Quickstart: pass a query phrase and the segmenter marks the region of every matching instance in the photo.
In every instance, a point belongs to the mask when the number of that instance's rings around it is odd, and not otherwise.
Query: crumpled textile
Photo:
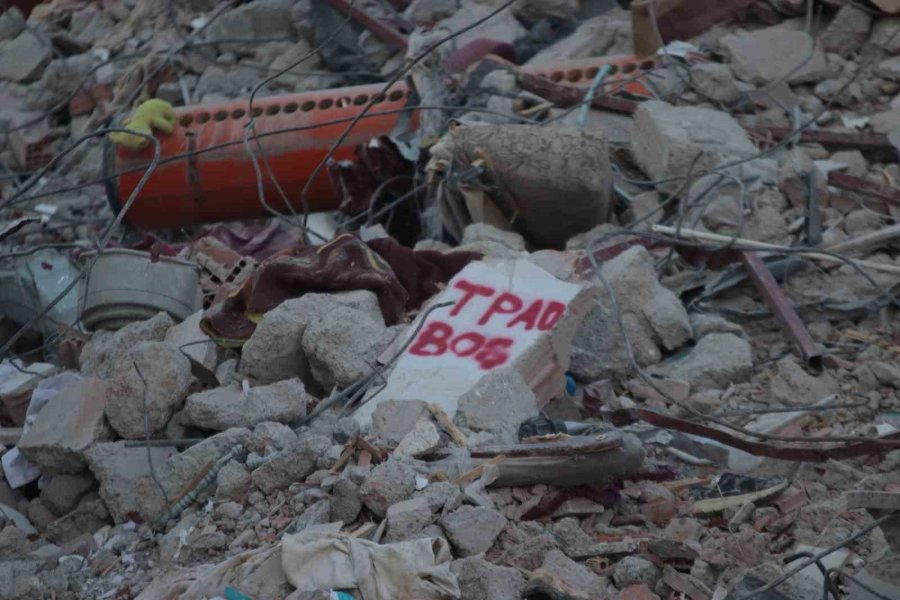
[[[393,325],[400,321],[405,311],[417,308],[468,263],[482,256],[476,253],[444,253],[433,251],[413,251],[388,238],[377,239],[366,242],[351,234],[344,234],[323,245],[292,248],[279,253],[262,263],[242,285],[222,301],[211,306],[204,315],[201,326],[210,337],[232,340],[236,343],[249,338],[263,314],[289,299],[299,297],[303,294],[367,289],[375,293],[386,324]]]
[[[390,544],[380,545],[373,542],[336,533],[327,533],[320,531],[305,531],[295,535],[286,535],[282,541],[282,566],[288,581],[300,591],[343,589],[358,589],[363,600],[444,600],[450,598],[461,598],[456,576],[449,570],[452,557],[448,543],[440,538],[425,538]]]
[[[136,600],[204,600],[221,596],[227,587],[231,587],[252,598],[259,600],[274,598],[284,598],[291,590],[281,570],[281,547],[276,544],[245,551],[228,558],[219,563],[183,568],[174,568],[162,572],[137,596]]]

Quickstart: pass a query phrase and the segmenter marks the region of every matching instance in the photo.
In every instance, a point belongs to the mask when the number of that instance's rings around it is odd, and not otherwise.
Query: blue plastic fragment
[[[576,392],[576,383],[574,379],[570,374],[566,374],[566,391],[569,396],[574,396]]]

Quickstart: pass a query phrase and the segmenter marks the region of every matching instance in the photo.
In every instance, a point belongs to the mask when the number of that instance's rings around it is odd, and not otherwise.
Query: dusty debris
[[[897,2],[708,1],[608,3],[559,0],[504,3],[251,0],[227,6],[196,0],[157,11],[148,3],[53,1],[0,13],[0,282],[0,566],[0,599],[51,596],[59,598],[363,598],[743,599],[765,584],[771,598],[857,597],[860,582],[894,593],[900,373],[895,329],[900,158],[892,140],[900,124]],[[96,316],[100,288],[136,301]],[[111,278],[103,266],[112,256],[140,259]],[[135,275],[174,265],[189,277]],[[166,118],[142,126],[150,112]]]

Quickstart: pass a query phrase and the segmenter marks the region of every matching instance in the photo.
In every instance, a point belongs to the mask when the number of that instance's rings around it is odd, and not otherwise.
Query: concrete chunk
[[[804,31],[793,30],[786,27],[774,26],[752,32],[741,30],[724,36],[720,42],[723,49],[730,57],[732,67],[736,75],[742,80],[759,85],[764,85],[780,80],[786,80],[788,84],[816,83],[828,77],[829,69],[821,46],[815,43],[814,39]]]
[[[113,375],[116,359],[122,356],[132,349],[140,342],[151,341],[161,342],[165,338],[167,331],[176,324],[166,312],[161,312],[146,321],[131,323],[114,332],[102,331],[95,332],[83,348],[79,360],[80,367],[83,374],[106,379]]]
[[[676,107],[661,101],[643,102],[635,115],[631,146],[635,161],[653,180],[685,175],[692,170],[696,172],[712,168],[729,160],[751,157],[758,152],[741,125],[727,113],[711,109],[695,107]]]
[[[296,378],[278,382],[267,386],[253,387],[245,394],[238,383],[190,395],[185,402],[184,417],[186,423],[200,428],[220,431],[233,427],[251,427],[267,421],[282,423],[289,423],[304,415],[306,411],[307,396],[302,382]]]
[[[690,76],[691,82],[695,90],[702,95],[715,101],[728,105],[737,101],[740,97],[741,92],[738,88],[730,67],[727,65],[715,63],[701,63],[690,66]]]
[[[360,489],[360,500],[377,516],[382,517],[386,516],[388,508],[392,505],[408,498],[415,490],[415,482],[416,472],[406,461],[392,458],[374,468],[365,479]]]
[[[166,333],[163,341],[176,347],[190,358],[202,365],[211,371],[215,371],[217,364],[217,346],[199,326],[204,312],[201,310],[188,317],[181,323],[170,328]]]
[[[820,42],[825,51],[834,53],[846,57],[859,50],[868,38],[872,22],[872,18],[868,12],[852,5],[845,5],[840,8],[829,25],[820,35]]]
[[[91,471],[100,482],[100,494],[116,523],[121,523],[137,517],[147,520],[158,518],[164,508],[165,503],[158,489],[151,485],[147,448],[126,448],[123,442],[94,444],[85,454]],[[167,458],[177,453],[171,448],[151,448],[150,452],[154,465],[158,468],[165,463]]]
[[[52,47],[49,40],[43,40],[34,33],[27,30],[21,32],[17,37],[0,45],[0,79],[10,80],[21,83],[27,83],[39,79],[43,70],[52,58]]]
[[[375,294],[367,289],[348,292],[332,294],[307,294],[299,298],[287,300],[264,315],[251,337],[244,345],[242,350],[241,371],[262,383],[270,383],[293,377],[300,377],[307,386],[316,385],[302,347],[302,337],[309,325],[337,306],[348,306],[364,312],[373,320],[383,324],[383,319]]]
[[[712,333],[703,337],[685,358],[654,368],[653,372],[661,375],[688,381],[694,391],[709,388],[726,389],[731,383],[740,383],[748,380],[752,374],[753,366],[752,350],[748,342],[732,334]]]
[[[349,385],[370,371],[380,353],[386,348],[392,339],[385,339],[389,332],[385,326],[371,318],[366,313],[349,307],[341,306],[334,308],[319,319],[309,325],[303,335],[302,348],[310,364],[313,377],[326,391],[337,385],[343,387]]]
[[[398,444],[415,426],[420,420],[430,418],[430,413],[426,402],[413,400],[407,401],[388,400],[379,403],[372,416],[372,432],[379,439],[390,444]]]
[[[552,573],[564,583],[575,590],[591,594],[596,594],[598,590],[605,588],[605,581],[585,566],[572,560],[559,550],[551,550],[545,557],[542,568]]]
[[[506,525],[507,520],[502,513],[492,509],[468,506],[463,506],[452,513],[445,515],[440,522],[448,538],[461,557],[470,556],[485,552],[489,549]]]
[[[113,429],[125,439],[140,439],[146,436],[144,413],[148,415],[150,436],[160,431],[183,402],[187,394],[191,380],[191,367],[188,359],[175,347],[161,342],[142,342],[115,362],[114,373],[109,383],[109,401],[106,408],[106,414]],[[138,374],[135,363],[143,378]]]
[[[522,397],[504,398],[512,404],[505,410],[499,406],[485,408],[487,417],[500,418],[504,429],[509,422],[521,420],[520,408],[533,414],[539,407],[564,390],[572,339],[590,304],[592,292],[588,287],[560,281],[527,259],[473,261],[453,278],[443,292],[433,299],[433,303],[452,302],[454,307],[432,311],[423,327],[414,324],[412,328],[416,337],[399,358],[384,387],[354,415],[363,427],[367,426],[381,403],[393,401],[435,403],[453,419],[456,415],[462,399],[469,393],[493,401],[476,392],[483,383],[488,386],[497,381],[512,387],[523,380],[534,398],[533,406],[527,408]],[[468,407],[466,421],[478,419],[476,407]],[[479,427],[495,427],[495,420]],[[509,374],[494,374],[508,369]]]
[[[109,386],[101,380],[88,378],[78,382],[63,390],[47,402],[32,426],[22,437],[17,446],[30,461],[49,473],[70,474],[79,473],[87,467],[84,452],[96,442],[111,439],[112,433],[104,416],[109,392]]]
[[[451,565],[451,570],[457,574],[462,598],[469,600],[520,600],[526,586],[526,582],[518,569],[493,564],[481,558],[472,557],[456,561]]]
[[[433,515],[428,502],[425,498],[417,497],[393,504],[388,509],[386,515],[388,523],[386,537],[386,542],[404,541],[413,537],[432,521]]]
[[[41,499],[55,514],[62,516],[76,508],[80,500],[97,485],[96,480],[88,473],[74,475],[53,475],[41,491]]]
[[[394,455],[400,457],[405,456],[414,457],[418,457],[428,453],[436,449],[440,444],[440,433],[435,425],[431,420],[424,419],[417,422],[416,426],[403,438],[395,450]]]
[[[517,439],[518,426],[523,421],[540,413],[535,395],[525,380],[517,371],[510,369],[499,369],[491,372],[484,377],[470,390],[461,396],[454,421],[459,425],[474,431],[488,431],[496,435],[499,443],[515,443]]]
[[[252,482],[264,493],[268,494],[277,490],[287,488],[290,484],[304,480],[315,469],[317,457],[315,451],[302,441],[299,440],[290,447],[278,453],[251,473]]]

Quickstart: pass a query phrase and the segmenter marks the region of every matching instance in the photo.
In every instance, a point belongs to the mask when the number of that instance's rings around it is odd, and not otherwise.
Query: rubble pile
[[[0,23],[0,600],[27,599],[670,600],[867,600],[900,596],[900,333],[894,323],[900,300],[900,3],[819,1],[391,0],[252,0],[167,2],[52,0],[7,2]]]

